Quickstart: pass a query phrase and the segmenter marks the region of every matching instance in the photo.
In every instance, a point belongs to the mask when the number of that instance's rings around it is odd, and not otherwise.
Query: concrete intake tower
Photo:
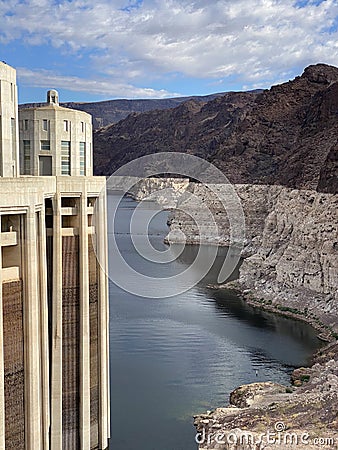
[[[0,62],[0,325],[0,450],[100,450],[108,448],[109,428],[109,355],[106,215],[105,177],[93,177],[91,116],[86,113],[61,107],[55,90],[48,91],[46,103],[18,110],[16,78],[16,70],[4,63]]]

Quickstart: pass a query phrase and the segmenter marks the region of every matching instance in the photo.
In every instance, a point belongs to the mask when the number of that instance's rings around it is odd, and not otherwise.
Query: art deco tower
[[[0,448],[7,450],[81,450],[104,449],[108,448],[109,424],[108,322],[108,295],[105,263],[107,256],[105,178],[92,176],[91,119],[88,114],[59,107],[57,91],[49,91],[46,104],[22,110],[18,116],[15,70],[4,63],[0,64],[0,268]],[[19,159],[21,164],[23,176],[19,176]],[[101,257],[98,265],[96,254]]]

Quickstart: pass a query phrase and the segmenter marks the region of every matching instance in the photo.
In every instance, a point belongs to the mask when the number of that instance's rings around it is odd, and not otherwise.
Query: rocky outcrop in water
[[[214,450],[218,449],[229,450],[301,450],[322,448],[329,450],[338,449],[338,344],[334,344],[318,353],[312,366],[306,369],[296,370],[293,377],[293,386],[284,386],[274,383],[255,383],[239,387],[231,393],[229,406],[195,417],[195,423],[198,433],[199,450]]]

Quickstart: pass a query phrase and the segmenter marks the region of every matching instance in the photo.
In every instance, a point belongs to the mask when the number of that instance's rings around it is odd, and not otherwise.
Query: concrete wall
[[[5,177],[15,177],[19,175],[19,153],[18,138],[17,115],[18,105],[17,96],[16,73],[15,69],[0,61],[0,176]]]
[[[4,370],[4,389],[5,411],[5,434],[6,450],[25,450],[25,435],[24,392],[25,388],[24,371],[24,339],[23,298],[22,283],[20,279],[15,281],[7,282],[2,285],[3,311]]]
[[[94,249],[104,255],[106,251],[106,224],[105,195],[98,197],[106,185],[103,177],[42,177],[6,178],[0,179],[0,192],[9,193],[1,197],[0,204],[1,231],[0,236],[0,280],[2,287],[0,299],[0,405],[5,405],[0,410],[0,449],[50,450],[104,449],[108,447],[109,427],[108,355],[108,322],[107,279],[104,269],[98,265]],[[92,205],[96,200],[99,204],[94,222]]]

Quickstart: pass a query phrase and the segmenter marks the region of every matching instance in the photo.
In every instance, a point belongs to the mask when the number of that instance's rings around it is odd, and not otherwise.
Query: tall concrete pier
[[[15,69],[0,62],[1,115],[0,152],[1,171],[0,184],[0,281],[1,285],[0,294],[0,448],[6,450],[87,450],[108,448],[109,433],[108,296],[106,269],[101,263],[107,259],[105,178],[92,176],[91,149],[91,125],[86,114],[61,110],[47,103],[45,118],[41,109],[33,108],[18,120]],[[47,166],[56,170],[52,176],[19,176],[19,139],[22,144],[20,151],[23,168],[30,148],[29,161],[32,174],[43,172],[46,167],[44,156],[51,159]],[[55,136],[53,131],[65,126],[65,120],[70,132],[76,129],[83,134],[75,141],[62,135]],[[45,132],[46,122],[49,129],[49,151],[39,131]],[[56,91],[49,91],[49,101],[58,102]],[[72,160],[75,165],[75,176],[71,175]],[[101,254],[99,265],[95,256]],[[35,116],[32,121],[26,117]]]

